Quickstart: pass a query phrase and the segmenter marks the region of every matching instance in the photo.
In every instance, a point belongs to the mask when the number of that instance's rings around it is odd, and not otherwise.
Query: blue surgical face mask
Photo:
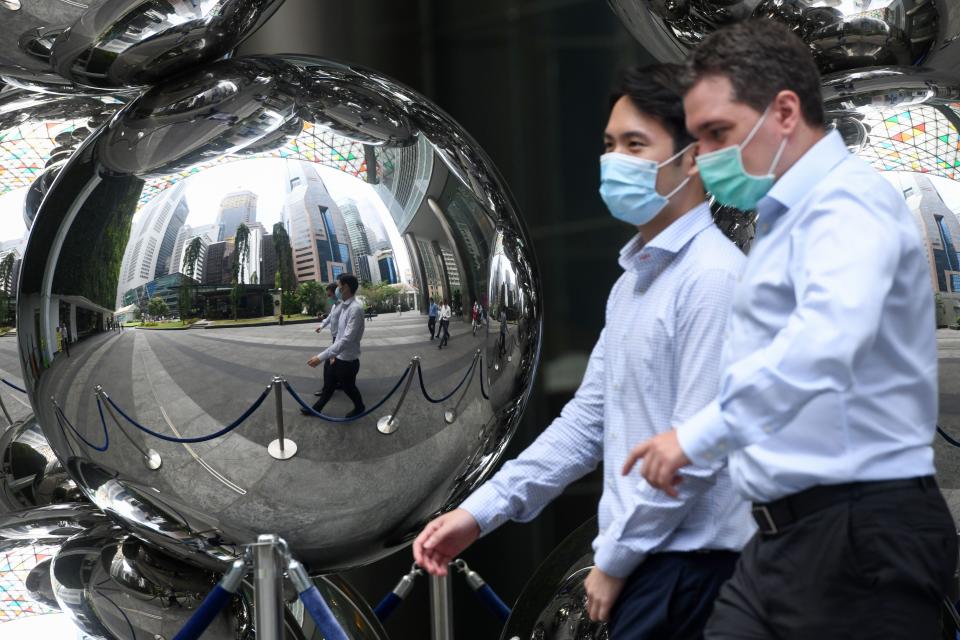
[[[335,290],[335,296],[337,301],[341,301],[342,299],[342,295],[341,290],[338,286]]]
[[[656,182],[659,168],[671,163],[689,149],[689,145],[659,165],[654,161],[616,152],[607,153],[601,156],[601,174],[600,195],[614,217],[635,226],[643,225],[651,221],[668,203],[669,199],[687,184],[689,177],[685,179],[665,197],[656,192]]]
[[[720,204],[743,210],[755,209],[760,200],[769,192],[775,181],[774,171],[778,164],[787,142],[787,138],[783,139],[766,175],[756,176],[748,174],[743,164],[742,151],[751,141],[768,116],[770,108],[768,108],[741,144],[731,146],[706,154],[698,156],[696,160],[701,178],[707,191],[711,193]]]

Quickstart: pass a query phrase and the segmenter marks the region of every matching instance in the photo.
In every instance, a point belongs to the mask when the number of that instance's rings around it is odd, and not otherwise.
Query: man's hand
[[[330,357],[329,360],[329,364],[332,365],[335,363],[336,359],[336,357]]]
[[[627,457],[622,470],[622,475],[628,475],[638,460],[643,459],[641,474],[650,485],[665,492],[672,497],[677,497],[676,487],[682,479],[677,473],[681,468],[692,463],[679,445],[676,429],[672,429],[668,432],[662,433],[638,445],[631,450]]]
[[[471,514],[463,509],[456,509],[431,521],[417,537],[413,545],[414,560],[419,566],[432,575],[441,576],[447,575],[448,565],[480,536],[479,525]]]
[[[315,330],[316,333],[319,333],[321,331],[321,327],[317,327]]]
[[[317,356],[312,356],[307,362],[307,364],[311,367],[316,367],[323,361]]]
[[[589,616],[592,621],[607,622],[611,611],[619,596],[625,584],[625,579],[611,576],[594,566],[584,582],[587,596],[587,608]]]

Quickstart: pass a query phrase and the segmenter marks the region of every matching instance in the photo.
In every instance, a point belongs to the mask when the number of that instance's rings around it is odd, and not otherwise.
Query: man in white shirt
[[[439,318],[440,326],[439,331],[441,338],[437,349],[441,349],[448,344],[449,334],[449,325],[452,315],[452,311],[446,300],[442,300],[439,312]]]
[[[837,131],[826,133],[819,77],[808,47],[791,32],[771,21],[749,21],[715,32],[692,55],[685,105],[687,127],[699,142],[698,173],[719,202],[759,212],[758,230],[728,324],[719,395],[695,416],[670,422],[675,428],[636,446],[623,471],[642,458],[642,475],[670,495],[683,486],[677,474],[688,464],[709,465],[727,459],[735,486],[751,501],[759,532],[744,550],[734,577],[723,587],[705,634],[710,640],[735,638],[932,640],[939,637],[942,602],[957,564],[957,530],[934,479],[932,442],[938,410],[934,304],[925,252],[905,199],[875,170],[850,153]]]
[[[356,385],[356,378],[359,371],[360,343],[365,329],[363,308],[355,296],[359,283],[353,274],[341,274],[338,279],[338,294],[342,301],[335,309],[337,316],[337,328],[333,344],[322,352],[309,359],[307,364],[313,368],[323,363],[329,363],[331,376],[324,376],[324,385],[319,398],[313,406],[313,411],[320,413],[338,388],[346,394],[354,404],[354,409],[347,413],[348,418],[359,416],[365,409],[361,394]],[[305,409],[300,410],[305,415],[314,415]]]
[[[589,616],[608,622],[612,640],[685,640],[699,636],[720,585],[731,573],[739,551],[754,531],[746,503],[735,493],[726,470],[702,467],[686,470],[682,494],[676,498],[663,496],[644,482],[618,474],[631,443],[664,427],[659,425],[692,416],[714,396],[718,378],[723,328],[744,256],[715,226],[699,177],[686,177],[693,164],[692,141],[685,131],[675,66],[662,65],[628,72],[612,97],[601,165],[601,195],[611,214],[639,232],[620,252],[619,261],[624,270],[608,297],[604,325],[577,393],[560,414],[526,450],[468,497],[461,507],[430,522],[414,543],[415,560],[429,573],[445,574],[448,563],[482,534],[486,534],[507,520],[529,521],[570,484],[604,462],[604,489],[598,508],[599,534],[593,543],[595,565],[585,582]]]
[[[338,285],[330,283],[326,286],[328,313],[314,332],[319,333],[325,328],[329,327],[331,335],[331,341],[333,344],[336,340],[338,325],[339,309],[341,300]],[[331,364],[329,360],[323,361],[323,373],[324,387],[328,385],[328,380],[331,376],[330,372]],[[315,396],[322,396],[323,390],[314,393]]]

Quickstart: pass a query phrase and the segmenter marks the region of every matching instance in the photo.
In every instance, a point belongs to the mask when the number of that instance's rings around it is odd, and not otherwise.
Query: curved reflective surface
[[[28,387],[45,433],[79,485],[95,503],[138,535],[215,570],[261,533],[278,533],[313,572],[336,570],[374,560],[408,541],[432,515],[457,505],[491,470],[517,425],[531,386],[539,352],[541,321],[538,277],[529,241],[502,181],[482,151],[458,125],[421,96],[374,72],[312,58],[257,57],[222,61],[147,91],[92,137],[67,161],[47,193],[34,221],[20,282],[18,338]],[[317,333],[316,315],[331,310],[323,287],[342,273],[354,273],[362,283],[357,299],[366,309],[357,386],[368,412],[358,420],[342,421],[353,404],[337,390],[319,417],[301,415],[297,397],[308,406],[322,385],[322,370],[305,363],[332,342],[329,330]],[[447,345],[431,338],[427,314],[430,298],[450,302]],[[269,450],[278,434],[277,397],[286,438],[296,445],[296,455]],[[286,380],[234,428],[218,435],[251,408],[276,375]],[[76,339],[69,356],[57,350],[58,325]],[[483,307],[480,323],[471,324],[473,302]],[[116,321],[148,323],[117,332]]]
[[[502,640],[604,640],[609,637],[607,625],[590,621],[587,611],[584,582],[593,565],[593,555],[590,544],[597,534],[597,518],[592,517],[579,527],[558,545],[541,565],[524,588],[501,635]]]
[[[14,511],[32,507],[71,502],[85,501],[85,497],[57,459],[36,421],[31,417],[27,421],[16,424],[0,435],[0,505],[3,511]]]
[[[79,2],[56,0],[33,0],[28,3],[0,3],[0,76],[7,82],[31,89],[56,93],[125,90],[150,84],[162,78],[224,56],[258,28],[276,11],[283,0],[171,0],[161,3],[144,0],[86,0]]]
[[[726,24],[749,18],[771,19],[783,23],[809,44],[820,68],[823,73],[881,65],[907,65],[928,64],[946,70],[955,68],[960,52],[955,42],[960,32],[960,18],[957,5],[945,0],[609,0],[611,6],[638,41],[659,60],[680,62],[707,34]]]

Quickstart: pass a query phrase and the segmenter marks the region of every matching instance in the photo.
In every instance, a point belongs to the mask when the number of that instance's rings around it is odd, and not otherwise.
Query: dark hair
[[[331,283],[326,285],[326,289],[327,293],[330,293],[336,290],[337,286],[333,283]]]
[[[732,24],[712,33],[696,48],[688,61],[683,81],[686,91],[703,77],[718,76],[727,77],[733,86],[735,100],[761,112],[765,111],[780,91],[789,90],[798,94],[804,119],[810,126],[823,126],[825,122],[819,72],[809,46],[786,27],[774,21],[754,19]]]
[[[350,289],[351,294],[355,294],[357,290],[359,285],[358,280],[355,276],[349,273],[343,273],[338,277],[338,281],[342,284],[346,286]]]
[[[683,70],[682,65],[668,64],[654,64],[646,66],[625,69],[610,96],[609,104],[610,110],[622,97],[627,96],[636,108],[645,115],[655,118],[673,137],[675,151],[682,149],[694,141],[686,129],[682,98],[682,86],[678,80]]]

